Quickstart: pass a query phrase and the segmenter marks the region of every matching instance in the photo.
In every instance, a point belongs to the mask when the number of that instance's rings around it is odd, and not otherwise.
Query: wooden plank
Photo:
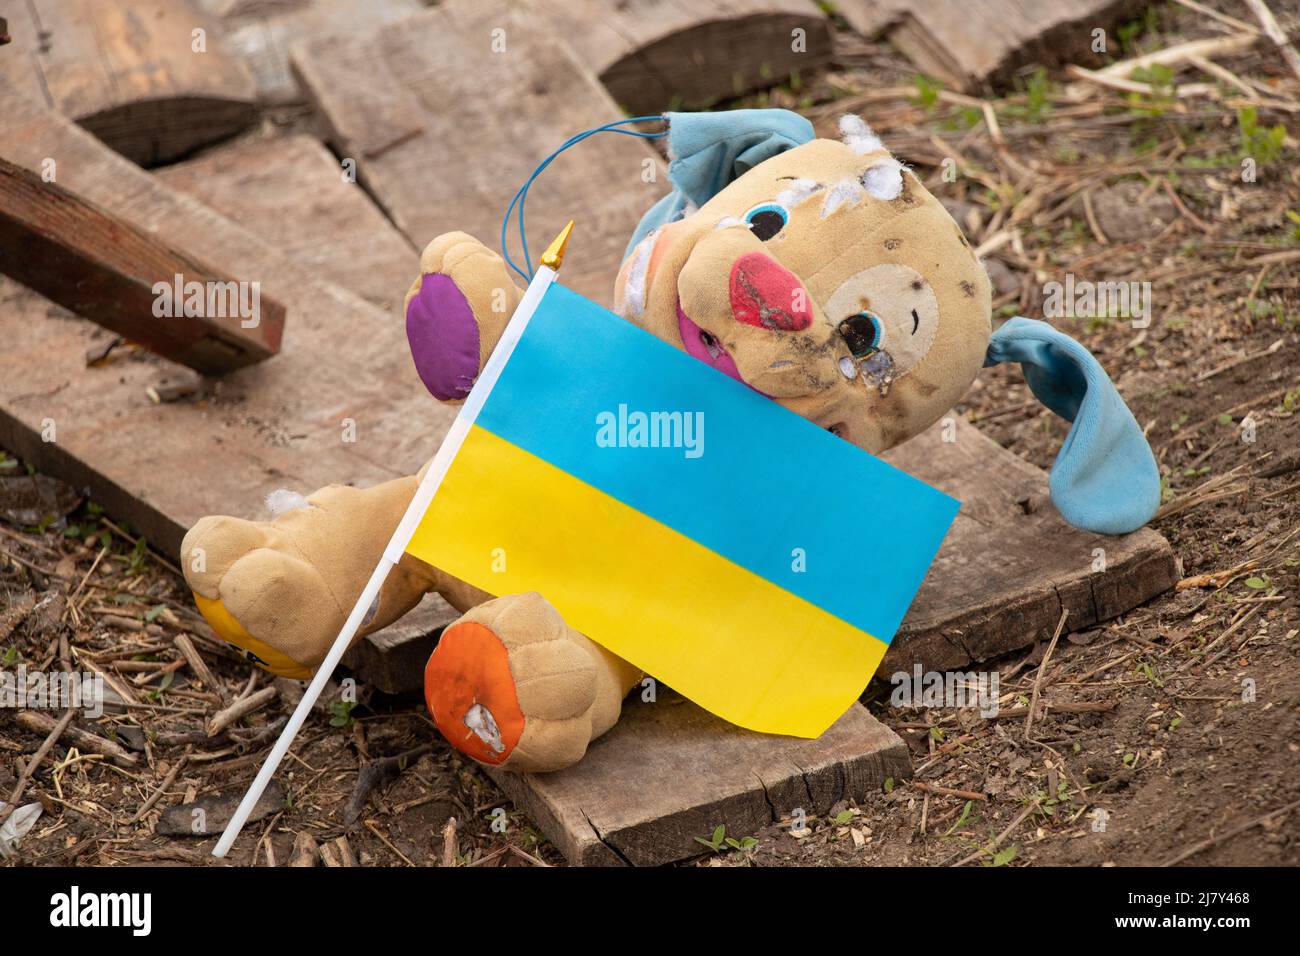
[[[306,0],[199,0],[202,7],[224,24],[226,45],[242,58],[253,75],[261,102],[284,105],[304,101],[304,96],[290,70],[290,50],[293,45],[316,37],[351,34],[425,10],[426,4],[419,0]]]
[[[287,136],[244,138],[209,151],[194,159],[154,171],[163,184],[192,195],[214,210],[257,234],[262,240],[315,273],[395,314],[419,268],[418,250],[395,229],[358,185],[348,180],[340,163],[317,139],[300,133]]]
[[[912,0],[901,12],[895,0],[878,3],[868,0],[840,0],[848,22],[868,36],[893,23],[887,38],[923,72],[961,89],[983,91],[1007,85],[1016,71],[1030,64],[1048,67],[1065,62],[1089,62],[1097,58],[1091,49],[1094,29],[1112,30],[1116,24],[1137,14],[1146,4],[1141,0],[982,0],[977,4],[959,0]],[[1117,45],[1112,33],[1110,42]]]
[[[429,594],[416,608],[386,628],[365,636],[349,648],[342,662],[360,680],[385,693],[392,694],[408,693],[421,687],[425,665],[444,628],[461,616],[438,594]]]
[[[419,247],[441,232],[458,227],[495,247],[506,205],[537,164],[573,134],[623,116],[593,75],[529,11],[495,0],[449,0],[438,7],[362,34],[324,38],[294,49],[292,65],[328,124],[330,141],[339,155],[355,159],[360,180],[402,232]],[[566,285],[599,301],[608,301],[625,244],[644,211],[666,192],[666,177],[657,154],[639,139],[611,135],[594,137],[557,159],[532,190],[528,207],[534,253],[570,218],[578,221],[566,266]]]
[[[519,774],[488,770],[494,780],[574,865],[662,865],[700,854],[704,848],[693,838],[710,836],[719,823],[736,839],[803,810],[807,818],[826,813],[839,800],[860,800],[891,777],[897,780],[912,776],[907,746],[857,703],[816,741],[765,735],[734,727],[661,687],[653,704],[631,696],[617,725],[592,744],[583,760],[568,769],[552,774]]]
[[[793,73],[807,74],[830,58],[831,43],[828,19],[812,0],[719,0],[706,4],[693,0],[534,0],[547,21],[606,86],[615,100],[633,114],[657,113],[669,109],[700,109],[724,99],[783,82]]]
[[[1069,527],[1049,501],[1045,472],[1005,450],[965,420],[953,419],[952,441],[944,442],[944,422],[883,456],[888,461],[963,501],[961,510],[878,672],[882,676],[920,664],[927,670],[947,670],[999,656],[1050,636],[1064,607],[1069,610],[1068,630],[1078,631],[1115,617],[1170,588],[1181,575],[1169,542],[1149,527],[1121,537],[1094,534]]]
[[[46,182],[37,174],[0,158],[0,247],[6,251],[0,262],[1,271],[73,311],[169,359],[202,372],[216,374],[264,360],[278,351],[285,323],[284,305],[260,295],[260,286],[218,273],[54,182]],[[159,283],[167,294],[159,296]]]
[[[39,3],[14,4],[13,45],[0,59],[0,83],[26,92],[72,118],[115,149],[142,165],[161,164],[242,130],[257,118],[254,81],[244,65],[225,51],[215,23],[186,0],[132,0],[131,4],[105,3],[94,0],[43,0]]]
[[[379,309],[188,196],[168,188],[55,113],[9,87],[0,87],[0,114],[5,116],[5,154],[13,162],[37,170],[45,156],[58,156],[61,183],[172,246],[199,255],[216,269],[262,283],[263,292],[305,320],[287,325],[282,353],[269,361],[228,374],[191,400],[154,405],[144,391],[176,367],[143,352],[87,369],[84,356],[107,333],[14,282],[0,279],[0,326],[7,346],[0,353],[0,444],[89,492],[111,512],[128,521],[165,553],[177,550],[186,527],[210,512],[258,516],[265,494],[282,487],[303,491],[334,482],[368,485],[415,472],[428,458],[454,414],[428,397],[411,365],[402,318]]]
[[[855,32],[865,38],[871,39],[898,23],[915,4],[925,0],[836,0],[835,12],[841,16]]]

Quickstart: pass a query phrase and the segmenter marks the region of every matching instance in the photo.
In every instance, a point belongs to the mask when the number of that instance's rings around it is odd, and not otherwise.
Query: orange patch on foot
[[[505,646],[489,628],[477,622],[467,621],[448,628],[441,637],[426,666],[424,677],[426,705],[438,728],[454,747],[477,761],[495,765],[505,761],[518,743],[524,727],[524,716],[520,708]],[[498,752],[466,725],[465,716],[476,703],[491,712],[496,723],[504,749]]]

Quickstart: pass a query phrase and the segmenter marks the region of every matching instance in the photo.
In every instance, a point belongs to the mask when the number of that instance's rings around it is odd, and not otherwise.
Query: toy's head
[[[986,272],[953,219],[912,173],[897,162],[861,119],[849,115],[840,122],[841,140],[816,139],[807,120],[784,110],[745,110],[719,113],[669,114],[669,175],[675,190],[647,213],[630,243],[616,283],[615,308],[630,321],[869,452],[879,453],[921,432],[953,408],[985,364],[1021,362],[1032,391],[1051,409],[1074,423],[1051,475],[1052,498],[1068,521],[1080,527],[1111,533],[1129,531],[1148,521],[1159,502],[1159,476],[1146,439],[1108,377],[1086,348],[1045,323],[1013,318],[992,334],[990,285]]]
[[[990,335],[990,283],[957,224],[911,172],[900,165],[858,118],[847,116],[841,124],[843,141],[813,139],[765,158],[682,217],[650,229],[634,243],[617,280],[616,309],[625,317],[822,426],[874,453],[917,435],[949,410],[967,389],[983,364]],[[678,182],[697,152],[673,159],[673,181]],[[732,117],[792,116],[775,110],[740,114],[699,114]],[[670,127],[676,147],[679,129]]]

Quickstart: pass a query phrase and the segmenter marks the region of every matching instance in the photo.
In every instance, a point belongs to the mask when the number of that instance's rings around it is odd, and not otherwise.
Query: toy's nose
[[[799,331],[808,328],[813,318],[808,294],[797,277],[770,257],[760,252],[750,252],[740,257],[733,266],[730,278],[730,303],[733,316],[737,321],[757,327],[787,331]]]

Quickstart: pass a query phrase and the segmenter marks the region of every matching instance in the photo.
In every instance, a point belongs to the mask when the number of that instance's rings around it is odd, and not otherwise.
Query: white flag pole
[[[375,569],[334,642],[212,852],[218,859],[226,856],[335,669],[356,634],[392,568],[397,565],[489,395],[548,287],[555,281],[574,222],[570,221],[543,254],[540,265],[433,459]]]

